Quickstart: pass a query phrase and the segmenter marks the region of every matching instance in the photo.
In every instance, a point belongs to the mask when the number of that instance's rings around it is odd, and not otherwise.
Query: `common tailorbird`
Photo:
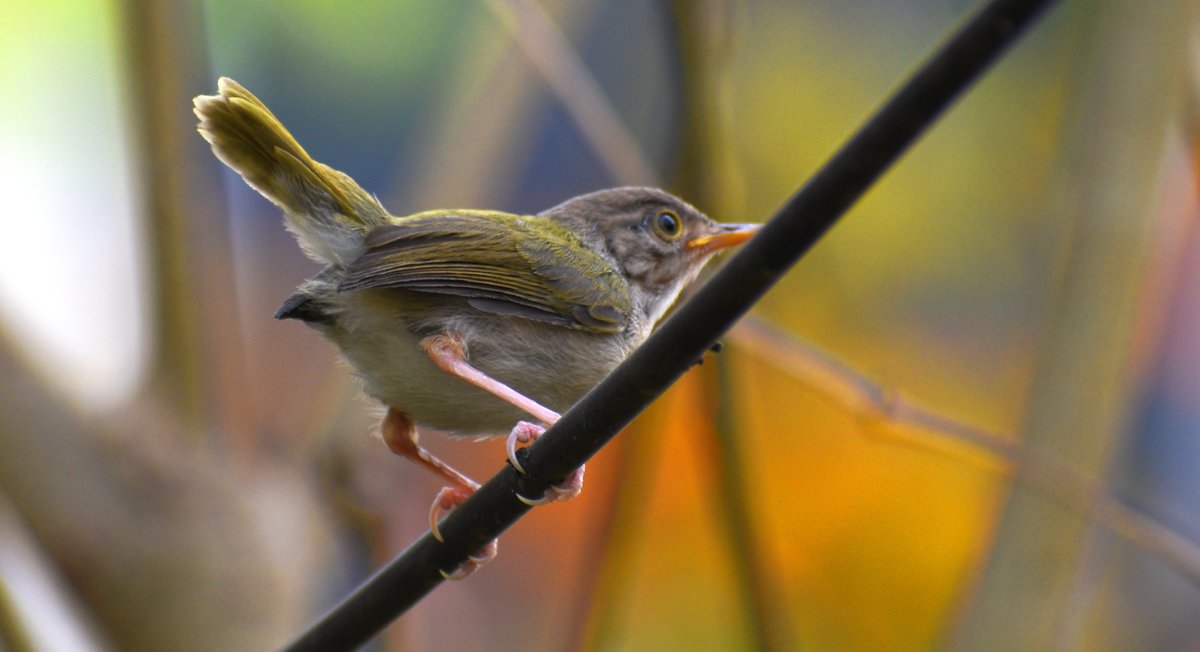
[[[451,482],[438,493],[430,512],[430,527],[439,540],[438,515],[464,501],[479,485],[420,447],[417,427],[473,437],[510,433],[506,448],[512,465],[523,473],[515,448],[537,436],[638,346],[714,253],[747,240],[758,225],[716,223],[679,198],[656,188],[624,187],[584,194],[532,216],[472,209],[439,209],[401,217],[390,215],[377,200],[345,174],[313,160],[259,99],[231,79],[221,78],[217,95],[195,97],[198,128],[218,158],[284,212],[286,225],[310,258],[326,266],[285,301],[275,317],[302,320],[334,342],[357,372],[366,393],[388,407],[379,430],[390,449],[429,468]],[[573,497],[582,489],[583,468],[574,475],[531,504]],[[459,572],[465,574],[495,555],[495,541]],[[520,420],[530,414],[540,424]]]

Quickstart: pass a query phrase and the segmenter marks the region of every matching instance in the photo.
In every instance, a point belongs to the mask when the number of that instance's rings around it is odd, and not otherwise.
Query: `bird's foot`
[[[477,484],[471,483],[475,486],[454,485],[443,487],[436,496],[430,510],[429,517],[430,529],[433,536],[440,542],[444,541],[440,532],[439,523],[441,513],[455,508],[472,495],[478,488]],[[493,539],[476,553],[468,556],[468,560],[451,573],[440,571],[444,578],[452,580],[459,580],[467,577],[480,567],[493,560],[498,552],[498,539]]]
[[[517,498],[527,505],[538,506],[557,501],[566,501],[574,498],[581,493],[584,480],[585,466],[581,466],[562,482],[552,486],[539,498],[529,498],[517,493]],[[543,434],[546,428],[536,424],[520,420],[511,432],[506,443],[506,450],[509,463],[520,473],[524,475],[525,471],[517,455],[518,445],[530,444]]]

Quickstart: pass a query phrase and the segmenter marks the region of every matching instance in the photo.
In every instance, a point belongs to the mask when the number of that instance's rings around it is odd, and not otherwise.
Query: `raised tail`
[[[194,111],[200,120],[198,129],[219,159],[242,176],[248,184],[285,211],[288,226],[308,255],[319,262],[342,266],[354,259],[361,251],[363,235],[371,229],[388,223],[388,214],[379,202],[345,174],[312,159],[282,124],[259,99],[232,79],[221,77],[218,82],[218,94],[194,98]]]

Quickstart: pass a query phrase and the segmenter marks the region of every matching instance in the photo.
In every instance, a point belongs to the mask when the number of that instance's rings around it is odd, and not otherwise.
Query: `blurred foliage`
[[[4,531],[27,531],[78,602],[62,612],[117,649],[260,649],[278,646],[424,529],[426,509],[439,484],[391,456],[370,434],[376,417],[327,343],[302,325],[271,320],[275,307],[313,269],[281,227],[276,210],[219,165],[194,131],[189,99],[230,75],[262,97],[315,158],[349,173],[399,214],[445,205],[536,211],[578,193],[619,183],[664,184],[723,221],[762,220],[802,184],[973,3],[911,0],[662,2],[486,0],[371,2],[11,0],[0,9],[0,184],[9,200],[0,251],[0,497],[14,505]],[[466,581],[443,586],[389,629],[377,649],[865,649],[1194,649],[1200,641],[1198,317],[1196,3],[1160,3],[1152,13],[1127,0],[1062,2],[880,182],[709,359],[592,462],[581,499],[535,511],[504,537],[498,560]],[[488,477],[504,460],[500,444],[452,441],[430,434],[423,442],[476,478]],[[0,641],[42,640],[19,631],[57,626],[10,605],[25,581],[0,566]],[[1029,591],[1042,595],[1036,624],[1028,624]],[[1028,518],[1026,497],[1048,518]]]

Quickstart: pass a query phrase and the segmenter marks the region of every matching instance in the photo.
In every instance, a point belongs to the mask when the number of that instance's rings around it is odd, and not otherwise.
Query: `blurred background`
[[[313,330],[271,316],[294,286],[316,270],[282,228],[279,212],[218,163],[195,130],[190,100],[229,75],[260,96],[315,158],[349,173],[398,215],[441,206],[537,211],[582,192],[622,184],[663,185],[722,221],[766,220],[977,3],[960,0],[655,0],[427,0],[338,3],[315,0],[5,0],[0,14],[0,474],[0,650],[245,650],[278,648],[419,534],[439,480],[389,454],[373,434],[379,410],[357,394],[349,370]],[[374,650],[1175,650],[1200,649],[1200,66],[1195,1],[1065,0],[925,136],[712,354],[588,466],[588,488],[578,500],[536,510],[503,537],[498,559],[465,581],[443,585],[372,644]],[[505,463],[502,442],[457,442],[429,433],[423,443],[481,481]]]

